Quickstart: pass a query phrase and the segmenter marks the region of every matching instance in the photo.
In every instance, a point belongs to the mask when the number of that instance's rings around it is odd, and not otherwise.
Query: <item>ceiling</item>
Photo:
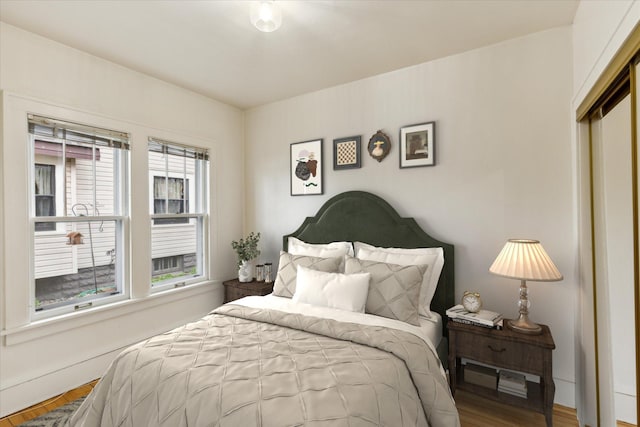
[[[249,21],[250,1],[128,0],[0,0],[0,20],[4,22],[240,108],[245,109],[451,55],[539,31],[572,23],[579,0],[487,0],[277,1],[283,12],[281,29],[271,33],[263,33],[254,28]]]

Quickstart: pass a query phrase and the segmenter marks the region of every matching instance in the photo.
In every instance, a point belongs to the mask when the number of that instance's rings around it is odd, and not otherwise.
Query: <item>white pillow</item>
[[[351,242],[342,241],[325,244],[315,244],[307,243],[294,237],[288,237],[288,252],[293,255],[301,255],[328,258],[334,258],[346,255],[354,256],[354,251]]]
[[[292,298],[293,301],[307,303],[314,305],[339,309],[356,312],[364,312],[369,288],[370,273],[361,273],[348,275],[339,273],[328,273],[310,269],[299,265],[297,268],[297,283],[295,292]]]
[[[356,256],[358,259],[381,262],[400,265],[417,265],[426,264],[429,266],[424,275],[420,293],[419,314],[427,318],[433,318],[430,308],[430,304],[433,298],[444,263],[444,253],[442,247],[428,248],[416,248],[412,249],[398,248],[385,248],[377,247],[361,242],[354,242]]]

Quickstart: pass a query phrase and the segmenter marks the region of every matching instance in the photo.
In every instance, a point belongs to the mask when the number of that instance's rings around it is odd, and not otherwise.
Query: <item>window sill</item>
[[[84,311],[71,313],[51,318],[35,321],[27,325],[1,331],[0,336],[5,337],[5,345],[9,346],[35,340],[42,337],[64,332],[74,329],[128,314],[133,311],[138,311],[173,302],[185,298],[191,297],[210,292],[212,285],[220,285],[221,281],[206,281],[184,287],[180,287],[150,294],[144,298],[127,300],[97,307]]]

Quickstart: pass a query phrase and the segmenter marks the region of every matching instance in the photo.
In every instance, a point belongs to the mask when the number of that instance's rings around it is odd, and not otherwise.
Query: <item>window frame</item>
[[[209,198],[209,180],[210,164],[208,160],[208,150],[191,144],[175,143],[151,136],[148,138],[147,157],[152,152],[156,152],[159,145],[166,151],[164,169],[149,166],[149,208],[151,229],[159,232],[166,227],[188,227],[195,226],[196,242],[196,275],[192,276],[187,275],[173,278],[159,283],[150,282],[151,293],[161,292],[170,289],[192,285],[209,280],[208,260]],[[154,176],[173,178],[183,178],[190,182],[188,186],[190,212],[175,214],[156,214],[154,204]],[[194,155],[194,168],[193,173],[186,173],[186,160],[181,173],[175,170],[169,170],[169,161],[168,156],[182,150]],[[155,224],[158,219],[165,220],[177,219],[188,221],[185,223]],[[150,260],[151,278],[153,278],[153,241],[150,241]],[[181,157],[189,158],[190,156],[185,155]],[[157,149],[151,149],[152,145]],[[194,219],[195,224],[191,224]]]
[[[131,192],[130,183],[130,162],[128,149],[114,149],[112,174],[120,180],[120,185],[113,184],[113,215],[105,215],[67,216],[66,207],[66,166],[65,157],[52,161],[56,171],[56,190],[59,195],[56,202],[56,216],[35,216],[35,163],[48,163],[42,160],[46,155],[36,154],[35,145],[36,140],[54,143],[65,144],[65,139],[38,134],[28,131],[29,173],[28,183],[29,193],[29,224],[30,236],[29,255],[30,259],[29,284],[29,314],[31,322],[51,319],[92,308],[108,305],[129,299],[131,295],[131,287],[128,279],[129,263],[129,200]],[[36,281],[35,260],[36,238],[46,234],[59,234],[65,232],[58,225],[59,223],[114,221],[114,243],[116,250],[114,261],[114,283],[119,291],[116,295],[99,296],[81,301],[69,300],[69,304],[63,306],[40,309],[36,306]],[[55,231],[36,231],[35,222],[42,223],[55,223]],[[76,180],[75,169],[73,166],[70,171],[72,181]],[[77,257],[74,253],[73,266],[77,271]],[[95,169],[92,174],[92,179],[96,180]],[[99,129],[99,127],[87,126]]]

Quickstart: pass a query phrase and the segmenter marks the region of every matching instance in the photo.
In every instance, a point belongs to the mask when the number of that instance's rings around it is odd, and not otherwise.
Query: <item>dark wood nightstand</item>
[[[542,335],[525,335],[505,328],[501,330],[485,328],[451,321],[447,322],[449,333],[449,352],[448,356],[449,376],[451,390],[454,395],[457,388],[498,401],[544,413],[547,426],[552,426],[552,416],[555,387],[552,375],[552,350],[556,348],[548,326],[542,325]],[[528,395],[526,399],[515,396],[492,389],[465,382],[462,373],[461,357],[497,367],[536,375],[540,377],[540,383],[527,382]]]
[[[273,291],[273,282],[267,283],[263,281],[258,282],[254,280],[250,282],[240,282],[237,278],[223,282],[225,289],[224,303],[228,302],[247,296],[261,296],[269,294]]]

